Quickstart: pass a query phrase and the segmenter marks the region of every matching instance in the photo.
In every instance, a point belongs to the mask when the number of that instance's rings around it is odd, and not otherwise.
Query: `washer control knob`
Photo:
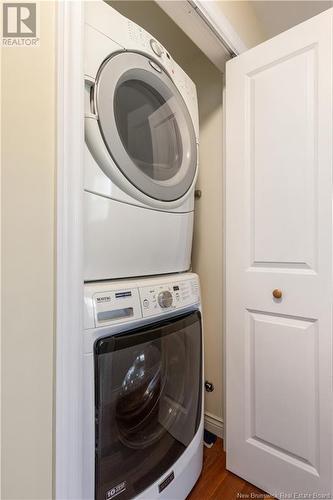
[[[159,293],[158,298],[158,302],[161,308],[166,308],[171,307],[173,300],[173,299],[172,295],[170,291],[163,291]]]
[[[150,45],[154,53],[159,57],[161,57],[163,53],[163,51],[161,47],[157,42],[156,40],[152,39],[150,41]]]

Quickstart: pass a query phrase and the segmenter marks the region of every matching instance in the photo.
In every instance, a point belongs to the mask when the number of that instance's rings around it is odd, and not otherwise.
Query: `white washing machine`
[[[120,14],[101,0],[85,2],[85,182],[84,202],[85,281],[161,274],[188,270],[190,266],[193,226],[194,188],[198,170],[198,110],[196,88],[192,81],[175,62],[162,45],[143,29]]]
[[[157,499],[184,500],[193,487],[201,472],[203,452],[203,363],[199,284],[197,274],[183,274],[137,280],[124,280],[85,285],[84,300],[84,417],[83,484],[84,498],[90,500],[132,499],[149,500]]]

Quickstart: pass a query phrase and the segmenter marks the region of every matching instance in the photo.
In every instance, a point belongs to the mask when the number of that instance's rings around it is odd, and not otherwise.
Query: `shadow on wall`
[[[144,28],[163,44],[177,62],[192,79],[197,87],[199,106],[200,138],[200,166],[197,187],[203,194],[201,199],[196,202],[192,263],[193,270],[199,274],[201,282],[205,335],[206,378],[214,383],[215,390],[206,396],[206,411],[216,417],[218,421],[222,421],[222,215],[222,105],[223,75],[200,50],[157,4],[151,1],[122,1],[107,2],[125,16]]]

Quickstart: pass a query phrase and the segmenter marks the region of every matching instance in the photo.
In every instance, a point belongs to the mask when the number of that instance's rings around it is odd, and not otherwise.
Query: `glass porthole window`
[[[179,91],[167,73],[149,58],[137,53],[124,52],[116,54],[105,61],[97,76],[95,102],[100,132],[111,158],[118,168],[120,175],[124,175],[136,188],[149,197],[163,201],[172,201],[181,198],[192,185],[197,170],[197,149],[196,138],[192,120],[186,105]]]

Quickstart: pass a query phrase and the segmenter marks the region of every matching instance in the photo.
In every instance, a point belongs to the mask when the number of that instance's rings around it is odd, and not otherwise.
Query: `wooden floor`
[[[218,439],[211,449],[204,447],[204,460],[202,473],[198,481],[186,500],[214,500],[255,499],[263,499],[265,500],[274,498],[237,476],[226,470],[226,459],[222,440]]]

